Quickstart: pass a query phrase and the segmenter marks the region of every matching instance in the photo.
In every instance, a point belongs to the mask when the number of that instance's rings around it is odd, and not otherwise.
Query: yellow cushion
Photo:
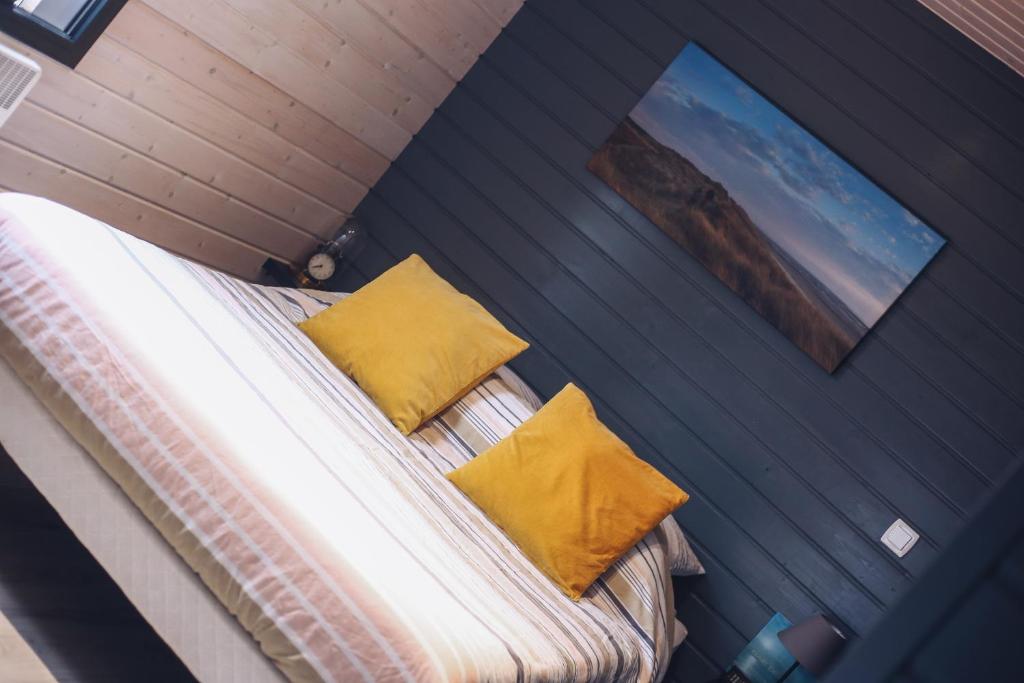
[[[612,564],[687,499],[688,495],[636,455],[596,417],[592,404],[582,391],[570,383],[530,419],[524,422],[507,437],[465,465],[447,474],[448,478],[518,545],[520,549],[572,599],[576,600]]]
[[[463,396],[491,372],[527,348],[528,344],[508,331],[476,301],[460,293],[438,275],[415,253],[348,297],[299,325],[301,329],[337,367],[354,379],[403,434],[407,434]]]

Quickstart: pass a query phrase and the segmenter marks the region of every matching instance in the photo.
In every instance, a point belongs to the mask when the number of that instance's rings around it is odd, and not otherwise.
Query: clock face
[[[328,254],[322,253],[317,253],[312,256],[309,261],[307,266],[307,270],[310,276],[320,281],[324,281],[330,278],[334,274],[336,266],[334,258]]]

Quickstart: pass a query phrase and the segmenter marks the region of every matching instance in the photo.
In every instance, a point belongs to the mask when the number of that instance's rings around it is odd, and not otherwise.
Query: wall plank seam
[[[246,204],[229,195],[209,186],[203,185],[189,176],[185,176],[184,180],[194,183],[198,186],[200,192],[207,192],[216,196],[221,201],[240,204],[259,218],[265,219],[270,227],[284,235],[294,233],[295,237],[307,244],[318,238],[314,234],[285,222],[260,208]],[[82,138],[99,137],[98,135],[81,126],[69,118],[36,103],[28,99],[23,105],[31,117],[37,120],[45,113],[65,123],[69,128],[77,130]],[[177,210],[166,201],[157,201],[153,198],[113,182],[113,176],[103,178],[95,173],[89,173],[78,167],[78,171],[100,182],[106,182],[137,198],[152,201],[165,209],[182,217],[186,216],[184,210]],[[16,127],[20,121],[29,117],[24,117],[16,120],[0,133],[6,141],[26,151],[30,151],[28,135],[18,135]],[[242,237],[223,230],[219,230],[210,222],[197,216],[192,219],[207,228],[212,232],[218,232],[235,238],[239,244],[244,244],[269,255],[270,252]],[[132,149],[115,141],[106,140],[102,143],[112,147],[115,154],[145,156],[139,155]],[[146,157],[152,163],[172,176],[179,175],[176,170],[157,159]],[[55,163],[62,163],[57,155],[47,154],[35,149],[34,153]],[[22,144],[16,142],[15,137],[21,137]]]

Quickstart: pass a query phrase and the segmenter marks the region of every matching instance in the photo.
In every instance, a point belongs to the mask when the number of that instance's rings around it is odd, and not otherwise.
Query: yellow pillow
[[[353,378],[403,434],[407,434],[463,396],[491,372],[527,348],[528,344],[508,331],[476,301],[460,293],[437,274],[415,253],[349,296],[298,326],[338,368]]]
[[[519,546],[522,551],[572,599],[576,600],[612,564],[688,499],[688,495],[640,458],[596,417],[592,404],[582,391],[570,383],[542,408],[499,443],[446,476]]]

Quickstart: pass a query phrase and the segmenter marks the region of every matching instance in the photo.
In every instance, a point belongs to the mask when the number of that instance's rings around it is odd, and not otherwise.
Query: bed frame
[[[283,677],[254,641],[85,450],[78,445],[4,360],[0,358],[0,441],[7,452],[148,622],[201,683],[282,683]]]

